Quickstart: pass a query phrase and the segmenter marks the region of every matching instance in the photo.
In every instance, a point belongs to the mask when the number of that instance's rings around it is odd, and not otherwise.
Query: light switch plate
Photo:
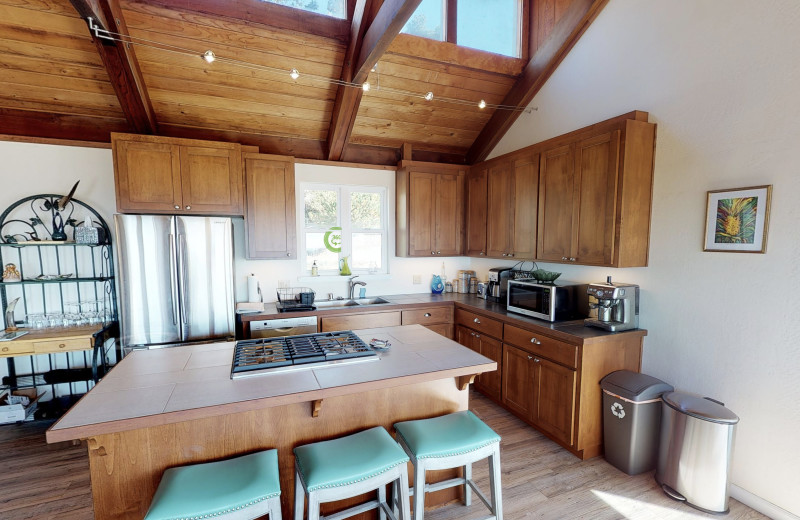
[[[417,274],[413,275],[413,284],[421,284],[421,276],[422,275]]]

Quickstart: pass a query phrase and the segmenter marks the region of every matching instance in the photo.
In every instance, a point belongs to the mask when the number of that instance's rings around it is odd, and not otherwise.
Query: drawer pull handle
[[[508,255],[505,253],[502,254],[503,257],[507,257]]]
[[[536,358],[534,358],[534,362],[537,363],[541,362],[540,361],[540,359]]]
[[[175,209],[180,209],[180,206],[179,205],[175,205],[174,208]]]
[[[561,260],[564,261],[568,260],[567,257],[564,257],[562,256]]]
[[[431,317],[431,313],[430,312],[426,312],[426,313],[422,315],[426,317],[426,318],[430,318]]]
[[[473,323],[479,324],[481,323],[479,319],[480,318],[475,317],[473,321],[475,322]]]
[[[535,337],[531,339],[531,343],[539,345],[542,343]]]
[[[480,338],[481,337],[480,334],[475,334],[476,339],[477,338]]]
[[[191,210],[191,206],[189,205],[188,205],[184,208],[187,210]]]
[[[66,344],[64,343],[62,343],[58,345],[60,349],[61,348],[65,348],[66,346]]]
[[[532,360],[533,358],[533,356],[529,355],[527,356],[528,360]]]

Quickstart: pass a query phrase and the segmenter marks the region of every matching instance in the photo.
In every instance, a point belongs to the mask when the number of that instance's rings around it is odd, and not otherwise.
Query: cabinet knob
[[[475,335],[475,333],[474,332],[470,332],[470,335],[474,337]]]
[[[527,357],[528,360],[532,360],[533,358],[533,356],[529,355]]]
[[[540,361],[540,359],[536,358],[534,358],[534,362],[537,363],[541,362]]]
[[[3,347],[2,350],[2,352],[7,352],[11,349],[8,347]]]
[[[433,251],[431,251],[431,255],[435,255],[436,253]]]
[[[509,253],[508,256],[510,257],[514,257],[514,254],[513,253]]]
[[[505,253],[502,254],[503,257],[507,257],[508,255]]]
[[[565,261],[569,259],[567,257],[563,257],[562,255],[561,260],[564,261]]]
[[[431,315],[430,313],[426,313],[425,312],[424,317],[428,318],[432,316]]]
[[[540,342],[537,338],[533,337],[531,340],[531,343],[539,345],[541,344],[541,340]]]
[[[475,317],[473,321],[475,322],[473,323],[479,324],[481,323],[479,319],[480,318]]]
[[[572,257],[571,257],[568,259],[572,262],[575,262],[576,260],[576,258]]]
[[[437,251],[437,255],[438,253],[440,256],[441,252],[442,251]]]
[[[188,206],[185,206],[186,211],[187,210],[191,210],[191,206],[190,205],[186,205]]]
[[[483,251],[481,251],[480,254],[480,256],[485,256],[486,253]]]
[[[480,334],[475,334],[476,339],[477,338],[480,338],[481,337]]]
[[[291,253],[287,253],[286,255],[287,257],[291,257]]]
[[[175,209],[180,209],[180,206],[179,205],[175,205],[174,208]]]

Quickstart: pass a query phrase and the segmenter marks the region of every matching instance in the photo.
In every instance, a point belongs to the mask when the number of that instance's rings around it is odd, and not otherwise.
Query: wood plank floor
[[[501,449],[503,498],[506,519],[590,519],[594,520],[629,519],[687,520],[720,517],[702,513],[666,497],[656,485],[651,472],[631,477],[608,464],[600,457],[582,462],[474,390],[470,400],[472,410],[503,437]],[[0,426],[0,517],[4,520],[42,519],[89,520],[93,518],[86,446],[67,443],[46,445],[43,434],[50,423],[38,421],[24,424]],[[425,520],[474,520],[485,517],[489,513],[476,496],[471,507],[455,504],[426,513]],[[768,518],[731,499],[729,520]],[[474,476],[479,486],[488,492],[488,464],[484,461],[475,465]]]

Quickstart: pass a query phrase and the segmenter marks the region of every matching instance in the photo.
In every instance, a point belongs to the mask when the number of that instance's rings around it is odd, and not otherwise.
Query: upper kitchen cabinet
[[[466,256],[486,256],[487,246],[487,188],[488,168],[479,166],[471,169],[467,175],[466,212]]]
[[[293,157],[280,156],[251,153],[244,153],[244,159],[247,201],[246,226],[248,259],[296,259],[295,178]]]
[[[242,148],[239,144],[114,133],[112,137],[117,208],[122,213],[159,213],[215,215],[243,215]]]
[[[542,261],[618,267],[647,266],[655,136],[655,125],[642,120],[624,119],[595,125],[589,129],[551,140],[541,153],[539,175],[538,259]]]
[[[407,161],[400,161],[396,175],[396,256],[458,256],[463,254],[465,182],[467,167],[463,166]]]
[[[490,166],[488,178],[487,247],[487,256],[497,258],[534,259],[536,254],[536,238],[538,179],[538,154],[532,152],[505,158]]]

